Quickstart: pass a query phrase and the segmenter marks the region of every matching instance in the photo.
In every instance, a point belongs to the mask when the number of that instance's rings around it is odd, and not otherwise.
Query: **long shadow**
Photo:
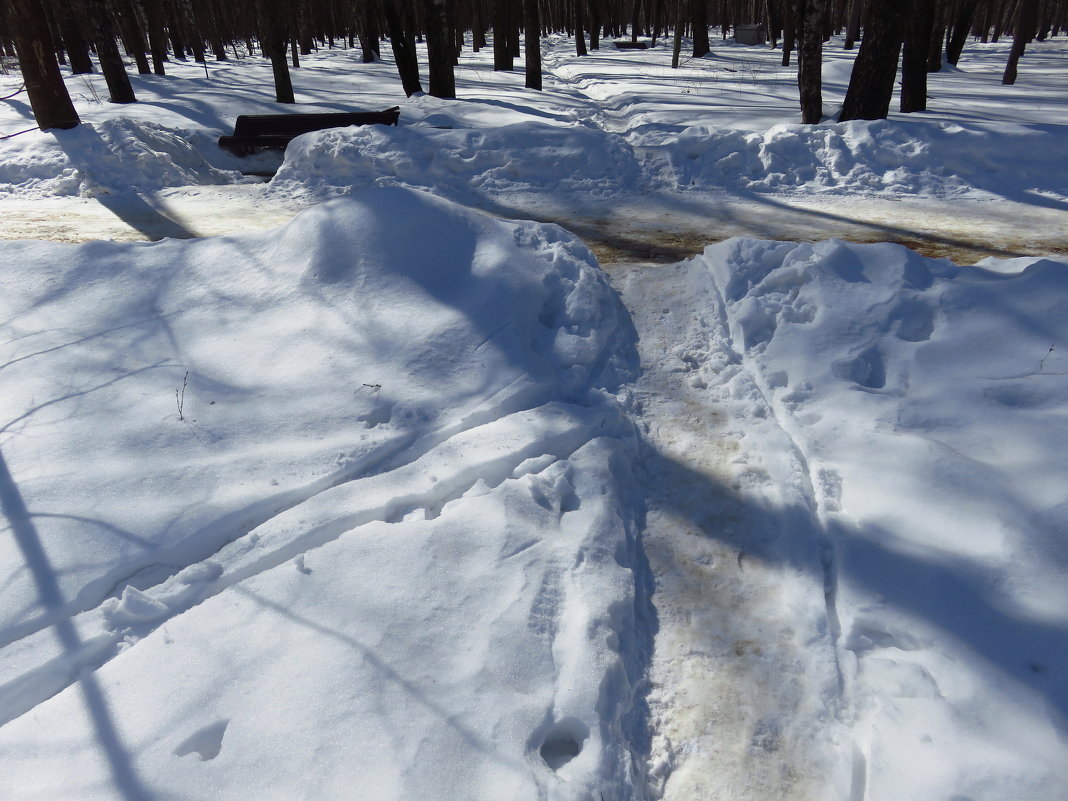
[[[64,608],[64,600],[55,572],[17,485],[0,452],[0,506],[36,585],[41,603],[50,613]],[[96,735],[97,743],[110,769],[114,791],[124,801],[151,801],[153,796],[143,783],[123,742],[113,719],[106,696],[95,675],[88,671],[82,671],[76,679]],[[73,658],[83,649],[84,645],[71,618],[60,616],[53,627],[66,655]]]
[[[138,193],[132,190],[113,195],[102,193],[97,194],[93,198],[121,220],[153,241],[165,238],[191,239],[196,237],[195,233],[181,223],[167,216]],[[74,167],[84,175],[91,176],[108,167],[111,151],[107,144],[95,130],[84,124],[70,131],[53,132],[57,141]]]
[[[725,499],[730,520],[744,519],[751,524],[745,527],[732,525],[730,534],[724,533],[724,518],[707,512],[705,504],[675,503],[667,510],[686,519],[700,535],[726,542],[751,557],[807,573],[825,589],[829,616],[837,617],[837,600],[844,585],[870,598],[879,598],[888,609],[904,613],[938,630],[1008,682],[1044,698],[1051,723],[1061,735],[1068,738],[1068,673],[1061,669],[1068,657],[1068,626],[1030,618],[995,606],[989,596],[990,577],[981,566],[962,558],[936,555],[925,557],[893,549],[894,535],[876,526],[852,527],[838,522],[824,528],[808,508],[776,509],[757,505],[689,465],[650,446],[643,452],[643,466],[651,484],[668,488],[667,500],[670,504],[672,488],[683,487],[688,494]],[[867,646],[862,637],[850,638],[850,631],[843,631],[839,646],[863,656]],[[887,646],[909,648],[908,641],[894,639],[887,633]],[[832,561],[821,563],[821,552]]]

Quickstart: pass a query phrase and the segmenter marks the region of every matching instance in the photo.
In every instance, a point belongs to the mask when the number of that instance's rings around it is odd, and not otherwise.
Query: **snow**
[[[102,104],[100,76],[66,77],[85,124],[68,132],[24,133],[0,141],[0,210],[62,217],[74,202],[98,206],[159,242],[0,241],[0,784],[6,799],[320,798],[769,799],[1060,801],[1068,784],[1068,642],[1066,432],[1068,259],[1021,255],[1027,219],[1065,231],[1064,40],[1032,44],[1015,88],[997,82],[1009,44],[970,45],[960,66],[931,76],[932,111],[875,122],[797,124],[794,77],[773,51],[714,41],[715,55],[670,70],[670,42],[642,52],[604,49],[578,60],[566,38],[545,38],[546,93],[523,91],[521,74],[493,73],[489,51],[462,55],[458,101],[403,96],[390,61],[361,65],[354,50],[319,51],[294,73],[300,110],[403,107],[400,126],[326,130],[298,138],[284,155],[241,161],[214,146],[238,113],[274,112],[267,62],[254,57],[203,66],[172,62],[167,76],[133,76],[137,105]],[[893,244],[725,238],[733,215],[791,216],[796,239],[811,239],[807,223],[895,203],[902,211],[871,230],[891,234],[909,217],[936,219],[944,247],[987,235],[978,264],[961,266]],[[577,234],[635,253],[684,217],[693,230],[672,264],[600,264]],[[827,114],[841,101],[853,55],[829,45],[824,70]],[[18,98],[0,108],[3,136],[31,127]],[[489,216],[553,216],[562,226]],[[1,75],[0,95],[17,89],[17,75]],[[267,185],[241,174],[279,170]],[[61,219],[31,230],[61,236]]]

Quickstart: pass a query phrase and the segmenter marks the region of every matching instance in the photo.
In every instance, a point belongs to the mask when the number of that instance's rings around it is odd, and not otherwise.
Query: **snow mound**
[[[275,232],[189,242],[68,246],[26,242],[0,243],[8,270],[1,276],[5,391],[0,401],[0,489],[12,536],[0,544],[0,715],[0,795],[6,798],[154,797],[174,790],[220,799],[305,796],[382,798],[637,797],[642,768],[634,760],[633,695],[643,673],[635,604],[634,430],[610,392],[635,374],[634,333],[619,302],[584,245],[555,226],[497,221],[419,192],[385,188],[314,207]]]
[[[16,195],[24,197],[77,196],[91,197],[118,193],[132,189],[147,191],[176,186],[235,183],[243,179],[239,173],[213,167],[200,152],[203,148],[215,146],[206,133],[175,131],[157,124],[120,117],[93,124],[85,123],[69,130],[55,130],[25,134],[5,144],[0,161],[0,195]]]
[[[1068,592],[1062,577],[1068,568],[1068,486],[1064,481],[1068,434],[1063,422],[1068,394],[1068,362],[1059,345],[1068,338],[1068,263],[1028,258],[961,268],[893,245],[795,244],[736,239],[709,248],[686,267],[696,288],[703,286],[725,327],[710,337],[711,353],[694,362],[698,377],[756,434],[771,421],[785,436],[784,456],[797,466],[798,507],[783,514],[811,520],[821,549],[829,631],[835,640],[845,705],[839,716],[853,727],[853,775],[871,799],[921,799],[957,795],[992,801],[1010,793],[1051,800],[1061,796],[1068,777],[1068,676],[1056,668],[1068,653]]]
[[[1032,190],[1064,193],[1059,174],[1049,166],[1068,160],[1068,133],[1063,126],[894,121],[879,120],[816,126],[777,125],[764,132],[749,133],[698,125],[677,133],[647,129],[629,137],[648,173],[652,188],[708,190],[719,187],[761,192],[824,191],[943,197],[975,192],[1014,197]]]
[[[287,149],[284,161],[268,191],[286,196],[332,197],[360,188],[396,185],[429,190],[451,199],[471,201],[511,191],[532,192],[580,192],[603,196],[636,188],[640,172],[632,151],[620,137],[582,126],[563,127],[532,123],[518,123],[490,129],[438,129],[422,126],[400,127],[374,126],[329,130],[298,137]]]

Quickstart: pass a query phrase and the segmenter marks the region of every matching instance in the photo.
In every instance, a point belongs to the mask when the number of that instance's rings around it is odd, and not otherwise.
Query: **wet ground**
[[[860,242],[897,242],[932,257],[947,257],[960,264],[971,264],[988,257],[1068,255],[1068,204],[1037,196],[1029,201],[905,199],[824,195],[811,196],[696,194],[651,195],[586,202],[581,208],[565,207],[553,197],[518,197],[506,203],[487,204],[487,210],[497,215],[557,222],[583,238],[603,264],[675,262],[699,252],[706,246],[735,235],[802,242],[836,238]],[[0,238],[80,242],[92,240],[151,241],[167,237],[191,238],[276,227],[290,219],[304,204],[266,197],[263,184],[187,187],[140,195],[0,201]]]

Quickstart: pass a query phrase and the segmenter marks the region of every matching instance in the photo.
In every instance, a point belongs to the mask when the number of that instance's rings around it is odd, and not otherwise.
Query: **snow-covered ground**
[[[266,63],[170,64],[168,77],[133,77],[138,105],[103,104],[100,76],[67,78],[85,125],[65,133],[23,133],[0,141],[0,209],[13,231],[74,241],[112,236],[108,215],[150,242],[0,242],[0,506],[0,796],[13,799],[326,798],[770,799],[1060,801],[1068,784],[1068,462],[1068,260],[1024,254],[1061,252],[1068,219],[1068,48],[1062,38],[1030,47],[1016,88],[998,83],[1009,43],[969,46],[959,68],[931,76],[932,112],[871,123],[797,125],[794,79],[774,51],[715,42],[715,55],[670,70],[670,50],[601,51],[577,60],[566,38],[545,39],[546,93],[523,90],[521,73],[493,73],[487,52],[462,56],[456,101],[403,97],[391,62],[361,65],[355,51],[319,51],[294,73],[300,110],[403,107],[400,127],[332,130],[299,138],[285,155],[242,162],[214,146],[238,113],[274,111]],[[896,245],[722,238],[752,228],[795,240],[817,240],[830,223],[851,239],[913,241],[926,252],[990,257],[970,267]],[[852,54],[827,48],[826,110],[841,100]],[[0,104],[0,135],[32,128],[23,94]],[[0,96],[19,88],[12,74],[0,76]],[[241,174],[280,169],[267,185]]]

